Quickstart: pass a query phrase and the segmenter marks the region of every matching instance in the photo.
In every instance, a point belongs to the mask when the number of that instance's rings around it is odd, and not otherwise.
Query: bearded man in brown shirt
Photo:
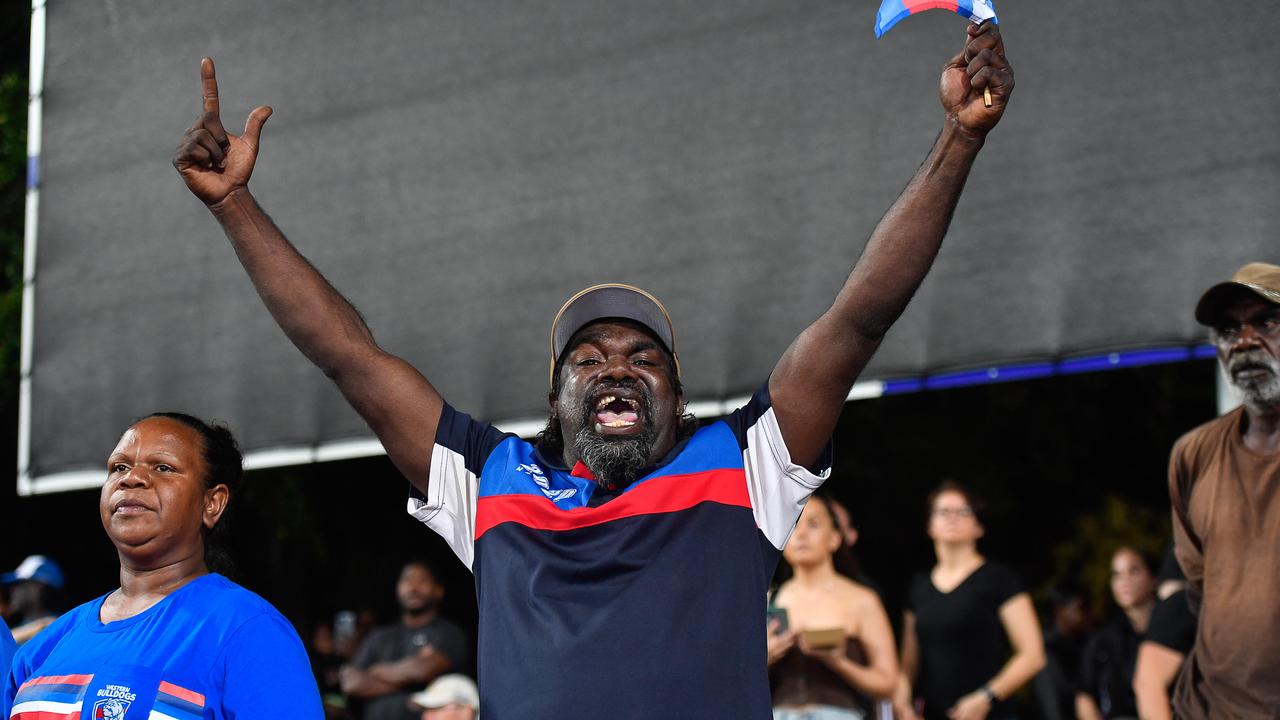
[[[1197,428],[1179,439],[1172,452],[1169,475],[1176,554],[1188,580],[1193,604],[1199,604],[1200,617],[1194,647],[1183,666],[1173,697],[1176,717],[1192,720],[1215,718],[1280,719],[1280,266],[1255,262],[1240,269],[1230,281],[1211,287],[1196,307],[1196,320],[1211,328],[1211,336],[1229,380],[1243,395],[1243,406]]]

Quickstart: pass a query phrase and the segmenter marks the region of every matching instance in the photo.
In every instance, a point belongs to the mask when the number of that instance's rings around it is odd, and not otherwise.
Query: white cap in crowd
[[[444,707],[453,704],[463,705],[478,710],[479,706],[478,690],[474,682],[465,675],[455,673],[443,675],[434,680],[422,691],[413,695],[410,699],[411,703],[421,709],[432,709]]]

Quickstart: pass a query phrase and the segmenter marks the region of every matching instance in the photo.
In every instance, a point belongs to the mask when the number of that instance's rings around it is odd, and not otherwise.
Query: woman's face
[[[817,498],[811,498],[804,508],[796,527],[784,550],[784,557],[791,566],[809,566],[826,561],[838,548],[841,542],[841,535],[832,522],[831,515],[824,500]]]
[[[1122,549],[1114,553],[1111,564],[1111,588],[1115,601],[1121,609],[1126,610],[1154,600],[1156,583],[1151,572],[1137,553],[1129,549]]]
[[[984,529],[977,519],[969,502],[961,492],[947,491],[941,493],[935,498],[928,525],[928,536],[936,542],[953,543],[976,542],[984,534]]]
[[[140,421],[125,432],[107,460],[108,476],[100,495],[100,516],[107,534],[120,553],[144,565],[168,561],[203,552],[203,529],[215,525],[225,507],[228,493],[224,484],[207,491],[204,486],[206,471],[201,437],[195,429],[171,418],[153,417]]]

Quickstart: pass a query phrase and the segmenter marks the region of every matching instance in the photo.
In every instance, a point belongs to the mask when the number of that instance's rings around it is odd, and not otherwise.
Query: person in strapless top
[[[780,586],[774,598],[774,605],[787,611],[787,628],[777,618],[769,623],[768,654],[775,720],[859,720],[869,716],[876,701],[892,695],[899,670],[890,622],[877,594],[841,574],[837,567],[847,563],[847,549],[829,500],[815,495],[809,502],[784,550],[784,557],[794,575]],[[816,647],[806,640],[805,631],[841,629],[844,637],[834,646]]]

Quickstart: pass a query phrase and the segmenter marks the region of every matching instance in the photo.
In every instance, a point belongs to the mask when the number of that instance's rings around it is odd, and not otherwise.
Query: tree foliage
[[[9,71],[0,76],[0,328],[0,398],[0,406],[4,406],[6,417],[15,411],[19,370],[23,245],[23,231],[26,173],[27,80],[24,73]]]
[[[12,472],[16,468],[22,301],[23,237],[25,208],[28,85],[30,5],[11,2],[0,5],[0,468],[8,469],[9,473],[0,472],[0,525],[11,526],[15,503],[9,500],[15,491]]]

